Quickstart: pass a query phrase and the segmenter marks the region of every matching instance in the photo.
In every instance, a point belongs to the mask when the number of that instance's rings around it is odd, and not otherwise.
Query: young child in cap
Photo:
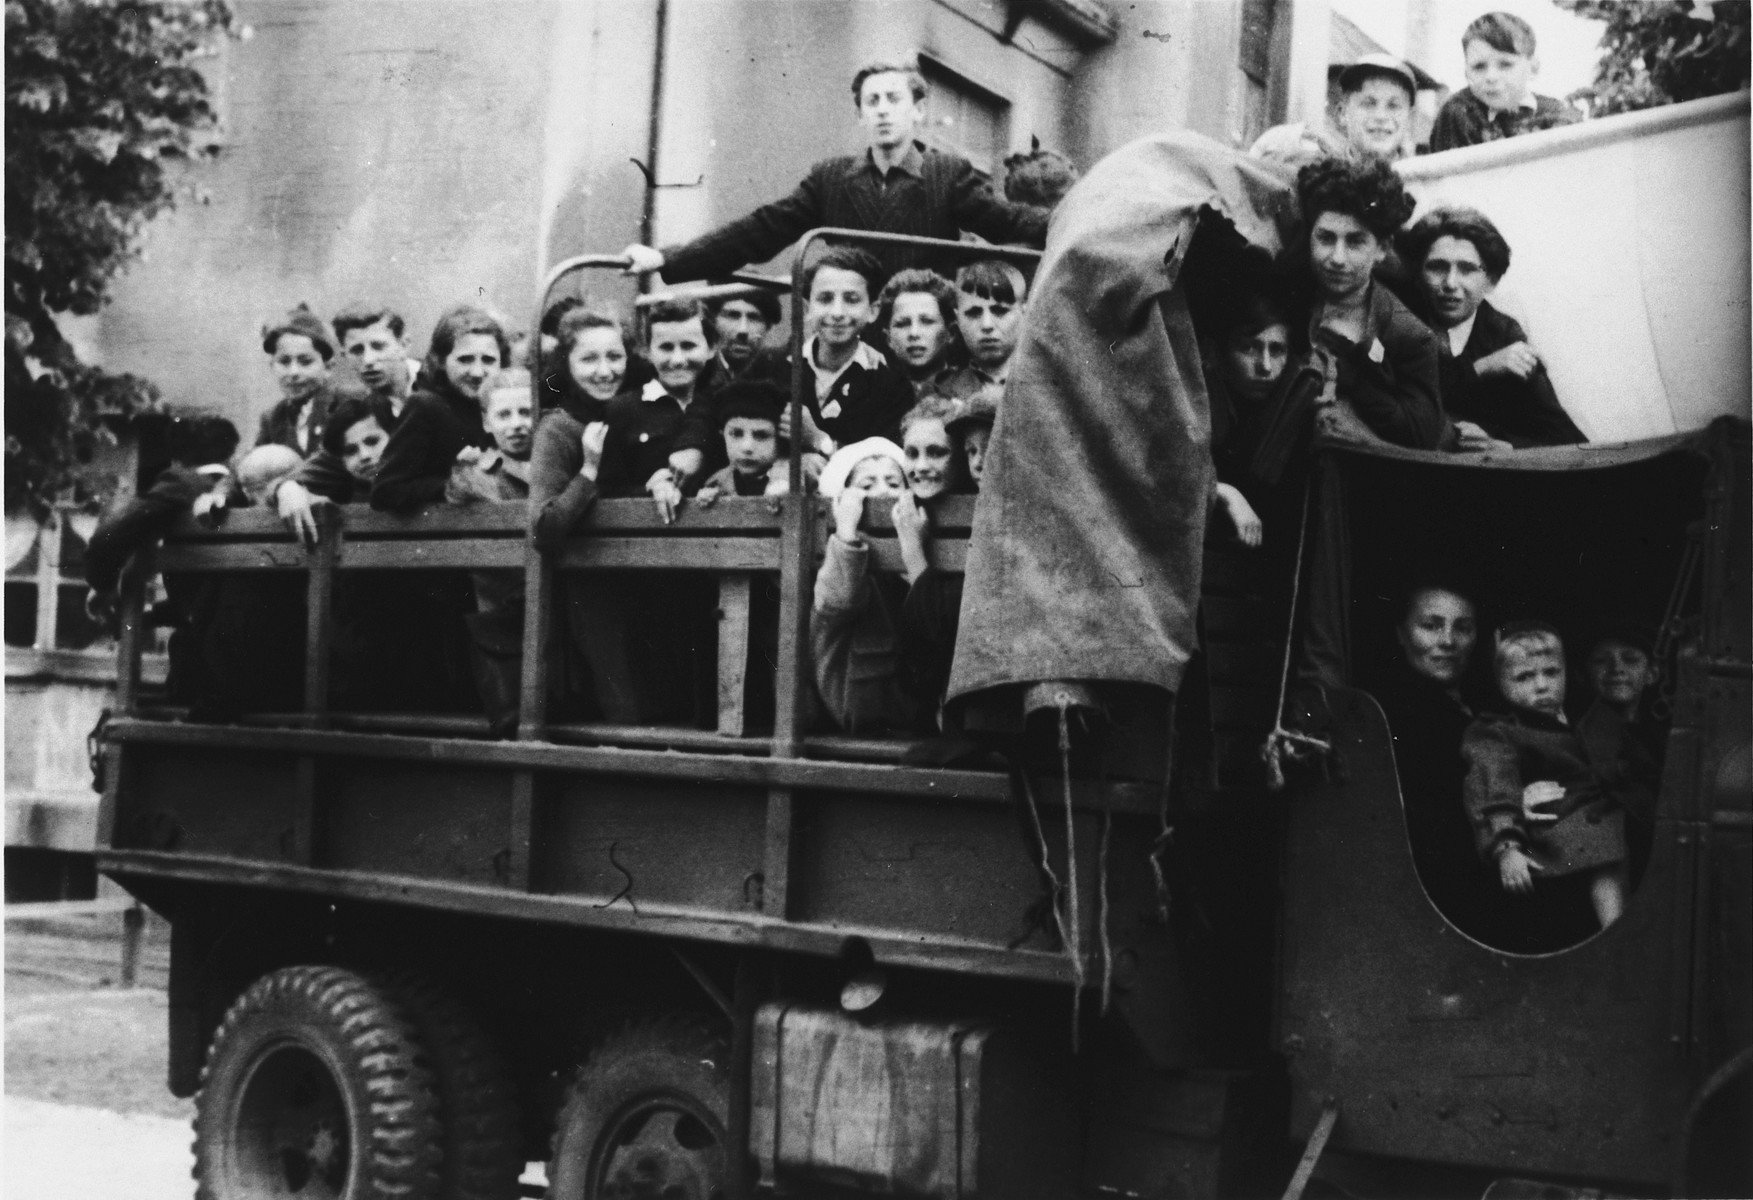
[[[711,475],[701,487],[696,500],[703,507],[710,506],[721,495],[750,497],[784,493],[787,465],[779,461],[779,427],[784,407],[784,395],[775,385],[762,381],[739,381],[724,386],[714,406],[714,416],[722,434],[728,465]]]
[[[1580,119],[1579,114],[1554,98],[1535,94],[1529,86],[1538,69],[1535,33],[1526,20],[1507,12],[1489,12],[1472,21],[1462,35],[1467,87],[1453,94],[1441,107],[1433,124],[1430,142],[1432,152],[1474,145],[1573,123]]]
[[[1557,631],[1543,622],[1526,621],[1507,624],[1497,635],[1496,666],[1499,691],[1511,708],[1506,714],[1477,719],[1465,732],[1461,750],[1468,768],[1463,797],[1473,820],[1481,854],[1496,865],[1502,887],[1513,895],[1529,896],[1548,881],[1576,875],[1586,881],[1589,900],[1600,928],[1608,927],[1623,913],[1627,889],[1626,814],[1648,810],[1650,799],[1632,766],[1623,738],[1610,745],[1593,744],[1578,735],[1564,715],[1566,680],[1564,649]]]
[[[960,412],[948,422],[948,429],[959,445],[965,466],[968,490],[978,492],[991,435],[1003,392],[1003,385],[987,384],[963,402]]]

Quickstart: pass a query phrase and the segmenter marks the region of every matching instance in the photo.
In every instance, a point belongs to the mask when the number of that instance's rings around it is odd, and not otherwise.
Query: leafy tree
[[[80,362],[56,325],[58,313],[93,314],[103,305],[110,281],[136,252],[136,239],[145,222],[174,202],[179,187],[173,164],[218,151],[204,136],[216,120],[204,80],[192,63],[231,28],[228,0],[5,0],[5,115],[6,508],[27,505],[39,511],[77,481],[77,463],[88,456],[106,414],[122,415],[157,404],[157,389],[137,377],[111,374]]]
[[[1651,0],[1553,0],[1558,7],[1606,23],[1601,42],[1603,53],[1593,85],[1574,94],[1574,98],[1586,100],[1596,115],[1626,112],[1732,92],[1749,86],[1749,0]]]

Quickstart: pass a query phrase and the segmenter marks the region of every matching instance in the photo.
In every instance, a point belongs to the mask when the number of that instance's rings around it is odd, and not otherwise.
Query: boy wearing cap
[[[263,327],[262,344],[282,398],[262,417],[255,444],[259,446],[280,445],[307,456],[320,446],[324,421],[335,400],[330,390],[330,364],[336,351],[325,325],[302,303],[277,322]]]
[[[779,426],[784,406],[784,395],[776,386],[762,381],[740,381],[727,386],[720,394],[713,414],[721,430],[728,465],[710,476],[701,487],[696,500],[702,507],[711,505],[720,495],[759,496],[782,492],[784,481],[779,464]]]
[[[982,476],[987,450],[1003,391],[1002,385],[987,384],[964,401],[960,412],[947,423],[948,432],[957,440],[966,464],[970,490],[977,492]]]
[[[1433,125],[1430,144],[1432,152],[1480,144],[1573,123],[1581,116],[1557,99],[1533,93],[1529,84],[1538,70],[1534,30],[1524,19],[1507,12],[1491,12],[1476,19],[1465,30],[1462,40],[1468,86],[1450,97],[1441,107]]]
[[[1338,78],[1342,97],[1332,128],[1321,129],[1302,122],[1278,126],[1266,131],[1251,147],[1251,155],[1295,167],[1320,158],[1333,156],[1382,158],[1391,161],[1405,156],[1410,150],[1411,117],[1418,87],[1417,77],[1407,64],[1387,54],[1367,54],[1342,70]]]

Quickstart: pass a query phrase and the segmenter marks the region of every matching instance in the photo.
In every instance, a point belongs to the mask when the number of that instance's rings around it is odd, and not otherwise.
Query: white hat
[[[905,475],[905,458],[903,450],[891,440],[883,437],[870,437],[843,447],[835,451],[823,468],[818,483],[819,491],[824,497],[833,498],[843,491],[854,468],[860,463],[872,457],[887,457],[893,460]]]

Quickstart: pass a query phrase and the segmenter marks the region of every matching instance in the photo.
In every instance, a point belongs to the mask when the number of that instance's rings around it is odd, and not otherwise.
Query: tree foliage
[[[112,279],[134,254],[142,225],[175,201],[179,183],[175,163],[217,151],[204,137],[216,120],[205,81],[192,63],[231,27],[228,0],[5,0],[5,309],[7,316],[6,501],[9,512],[22,502],[40,508],[68,486],[105,413],[124,413],[156,402],[156,391],[142,379],[111,374],[79,362],[54,322],[58,313],[92,314],[101,307]]]
[[[1554,0],[1558,7],[1606,24],[1601,43],[1603,52],[1593,85],[1576,93],[1598,115],[1626,112],[1732,92],[1749,86],[1749,0],[1635,0]]]

